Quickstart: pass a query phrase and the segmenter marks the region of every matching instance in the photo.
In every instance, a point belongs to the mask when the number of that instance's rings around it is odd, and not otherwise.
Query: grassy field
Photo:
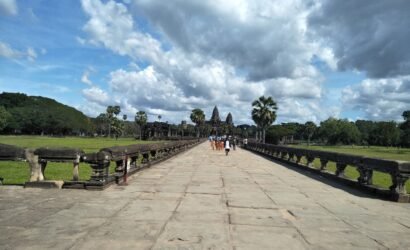
[[[365,156],[375,158],[397,160],[410,161],[410,149],[401,149],[390,147],[378,147],[374,146],[370,147],[354,146],[313,146],[299,145],[294,147],[316,150],[329,151],[333,152],[349,154]],[[373,177],[373,184],[380,187],[387,188],[392,185],[390,175],[380,172],[375,171]],[[345,174],[348,178],[356,180],[360,176],[355,167],[349,166],[345,169]],[[327,167],[329,172],[336,172],[336,164],[332,162],[329,162]],[[319,168],[320,166],[320,159],[315,159],[314,163],[314,167]],[[407,193],[408,191],[410,194],[410,180],[406,184]]]
[[[368,157],[385,159],[389,159],[406,161],[410,161],[410,148],[405,148],[385,147],[373,146],[369,147],[357,146],[313,146],[299,145],[295,147],[298,147],[315,150],[330,151],[340,153],[359,155],[368,156]]]
[[[92,138],[70,137],[65,137],[59,138],[55,137],[27,136],[0,136],[0,143],[19,146],[20,147],[28,148],[49,147],[64,147],[79,148],[83,150],[87,153],[92,152],[96,152],[100,149],[106,147],[119,146],[151,142],[136,140],[132,138],[120,138],[117,140],[109,138]],[[4,184],[18,185],[23,184],[29,179],[29,168],[27,162],[0,161],[0,177],[4,178]],[[53,180],[71,180],[72,176],[72,164],[68,163],[48,163],[45,173],[46,179]],[[91,173],[91,168],[86,164],[80,164],[80,180],[89,180]],[[114,172],[114,164],[111,164],[110,171]]]

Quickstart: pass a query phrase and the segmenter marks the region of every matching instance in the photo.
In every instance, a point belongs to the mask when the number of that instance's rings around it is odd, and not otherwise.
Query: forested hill
[[[29,96],[19,93],[7,93],[5,92],[0,94],[0,106],[3,106],[10,115],[9,121],[3,131],[5,133],[41,134],[65,135],[85,133],[91,130],[91,120],[81,112],[72,107],[60,103],[52,99],[38,96]]]

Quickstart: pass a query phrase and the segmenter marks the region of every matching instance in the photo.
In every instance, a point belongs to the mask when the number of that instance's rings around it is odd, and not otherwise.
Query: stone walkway
[[[213,249],[410,249],[410,204],[401,204],[375,199],[350,189],[327,182],[274,163],[252,153],[239,149],[232,152],[226,157],[224,153],[210,150],[208,143],[204,143],[178,156],[137,174],[130,179],[128,186],[112,186],[104,191],[24,189],[17,187],[0,187],[0,249]]]

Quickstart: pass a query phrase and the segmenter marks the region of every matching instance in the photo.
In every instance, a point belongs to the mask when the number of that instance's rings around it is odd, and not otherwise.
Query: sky
[[[16,92],[52,98],[60,102],[75,107],[92,118],[103,112],[108,105],[120,105],[122,111],[132,120],[136,112],[142,110],[147,112],[151,122],[161,115],[163,121],[178,123],[188,119],[192,108],[202,108],[208,120],[216,104],[222,120],[231,112],[235,124],[251,123],[251,102],[263,95],[273,97],[278,106],[276,123],[313,121],[317,124],[330,117],[347,119],[390,120],[400,121],[402,112],[410,109],[410,0],[346,0],[342,1],[320,0],[207,0],[196,1],[176,0],[58,0],[0,0],[0,92]]]

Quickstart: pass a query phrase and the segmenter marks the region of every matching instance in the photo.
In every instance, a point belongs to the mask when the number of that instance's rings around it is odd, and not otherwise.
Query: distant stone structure
[[[225,130],[233,127],[234,126],[233,121],[232,114],[230,113],[229,112],[226,118],[226,121],[221,121],[218,109],[216,105],[213,110],[212,115],[210,120],[205,122],[207,124],[211,126],[212,127],[211,134],[214,135],[221,135],[226,133],[226,131]]]
[[[166,137],[170,137],[175,136],[177,135],[177,131],[172,131],[170,124],[166,122],[160,122],[154,121],[156,122],[150,122],[146,123],[143,127],[143,131],[142,138],[143,140],[154,139],[160,139]]]
[[[207,124],[211,126],[212,127],[211,131],[211,135],[218,135],[220,130],[221,129],[219,129],[222,124],[220,123],[222,123],[220,118],[219,113],[217,106],[215,106],[213,110],[212,115],[209,121],[205,121],[205,124]]]

